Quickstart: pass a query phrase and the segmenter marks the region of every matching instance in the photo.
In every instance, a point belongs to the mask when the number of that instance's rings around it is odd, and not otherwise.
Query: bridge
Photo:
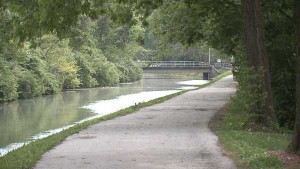
[[[219,71],[215,68],[222,68],[229,69],[231,68],[231,64],[226,62],[224,63],[217,62],[213,64],[206,63],[197,61],[137,61],[136,63],[140,65],[144,69],[198,69],[205,70],[203,73],[203,79],[208,80],[209,78],[217,76],[219,73]]]
[[[150,69],[169,68],[178,68],[183,69],[181,68],[194,69],[210,69],[211,67],[222,68],[230,68],[232,64],[228,63],[216,63],[212,65],[211,64],[197,61],[138,61],[135,63],[138,63],[142,68],[146,69]]]

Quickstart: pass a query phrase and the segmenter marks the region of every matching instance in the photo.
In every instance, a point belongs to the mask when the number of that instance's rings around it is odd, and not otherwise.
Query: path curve
[[[79,169],[83,168],[98,169],[197,169],[201,168],[206,169],[216,169],[220,168],[225,169],[236,169],[234,163],[227,157],[222,155],[217,143],[218,139],[208,128],[208,122],[212,117],[229,99],[235,92],[236,83],[232,81],[232,76],[228,76],[207,87],[186,93],[159,104],[144,108],[135,113],[120,117],[94,125],[80,132],[69,137],[62,143],[43,155],[42,159],[38,162],[35,168],[40,169]]]

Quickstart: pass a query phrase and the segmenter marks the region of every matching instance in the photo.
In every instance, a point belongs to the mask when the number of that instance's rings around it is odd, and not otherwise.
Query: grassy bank
[[[235,162],[238,168],[247,169],[265,169],[270,168],[274,169],[291,168],[300,167],[300,166],[289,166],[281,161],[275,156],[270,154],[277,152],[284,152],[291,140],[291,135],[289,131],[277,131],[264,129],[260,129],[253,131],[245,126],[245,122],[252,117],[237,110],[234,104],[234,101],[232,101],[216,114],[216,115],[211,121],[209,125],[210,127],[215,133],[219,138],[220,142],[224,147],[228,154]]]
[[[141,108],[157,104],[170,99],[174,97],[183,94],[189,90],[185,90],[177,93],[156,99],[148,102],[140,103],[136,105],[102,117],[89,121],[77,125],[61,132],[40,140],[38,140],[9,153],[3,157],[0,157],[0,168],[6,169],[27,168],[32,168],[41,157],[44,153],[48,151],[63,141],[67,137],[80,131],[94,124],[100,123],[100,122],[115,118],[115,117],[122,116],[135,112]],[[226,76],[230,74],[230,72],[226,72],[221,74],[215,78],[207,84],[199,86],[199,88],[205,87]]]

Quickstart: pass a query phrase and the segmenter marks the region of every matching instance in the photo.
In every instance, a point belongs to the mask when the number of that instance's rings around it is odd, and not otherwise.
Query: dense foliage
[[[64,39],[59,39],[54,33],[50,34],[46,34],[37,38],[33,38],[29,41],[25,41],[21,44],[12,36],[14,28],[13,23],[13,14],[7,10],[1,10],[0,25],[1,40],[0,55],[0,101],[8,101],[20,98],[29,98],[46,94],[51,94],[59,92],[66,89],[71,89],[81,87],[112,86],[120,82],[126,82],[138,80],[141,76],[142,70],[138,65],[136,65],[133,59],[141,51],[145,51],[145,49],[139,45],[138,41],[144,30],[141,26],[129,27],[120,26],[114,23],[106,16],[102,16],[97,19],[92,20],[86,16],[80,16],[76,25],[70,28],[69,37]],[[105,22],[102,21],[105,17]]]

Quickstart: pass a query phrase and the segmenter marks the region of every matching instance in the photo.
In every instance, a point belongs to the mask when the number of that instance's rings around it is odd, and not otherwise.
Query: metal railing
[[[216,62],[215,64],[214,62],[214,67],[219,68],[227,68],[228,69],[232,67],[232,64],[228,62]]]
[[[196,61],[137,61],[137,63],[141,65],[144,68],[178,68],[195,68],[200,67],[198,68],[204,67],[204,68],[212,66],[210,64]]]

